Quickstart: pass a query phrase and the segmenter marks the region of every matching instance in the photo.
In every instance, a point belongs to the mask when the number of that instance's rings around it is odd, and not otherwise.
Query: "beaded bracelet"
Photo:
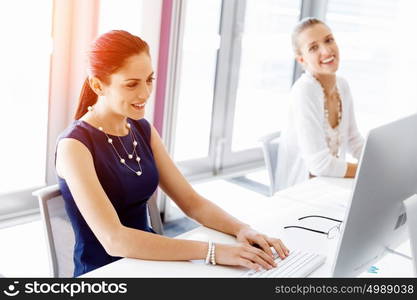
[[[205,264],[210,264],[211,262],[211,255],[213,243],[211,242],[213,241],[209,241],[208,244],[208,248],[207,255],[205,260]]]
[[[212,265],[216,265],[215,254],[215,245],[213,242],[212,245],[210,257],[210,261]]]
[[[208,248],[207,255],[205,260],[205,264],[207,264],[216,265],[215,254],[215,246],[214,242],[210,241],[208,243]]]

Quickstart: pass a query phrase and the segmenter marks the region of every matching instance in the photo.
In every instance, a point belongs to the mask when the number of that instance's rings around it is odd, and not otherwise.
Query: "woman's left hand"
[[[280,239],[269,237],[266,235],[260,233],[250,227],[244,227],[237,233],[236,237],[239,242],[247,244],[258,247],[272,257],[273,257],[273,252],[272,254],[271,247],[273,247],[276,251],[282,260],[289,255],[289,250]]]

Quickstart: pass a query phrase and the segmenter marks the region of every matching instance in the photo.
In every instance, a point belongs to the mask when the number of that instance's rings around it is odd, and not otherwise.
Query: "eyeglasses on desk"
[[[294,228],[306,230],[326,235],[328,239],[332,239],[336,237],[340,231],[340,227],[342,223],[342,220],[340,220],[324,216],[316,215],[309,215],[297,219],[300,221],[309,218],[321,218],[333,221],[340,223],[330,228],[327,232],[311,228],[296,225],[286,226],[285,225],[284,229]]]

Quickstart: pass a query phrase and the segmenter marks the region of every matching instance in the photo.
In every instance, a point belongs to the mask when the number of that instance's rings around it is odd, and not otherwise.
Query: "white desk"
[[[324,235],[296,229],[283,229],[284,226],[300,224],[297,218],[308,215],[317,214],[335,218],[344,219],[347,203],[351,194],[353,180],[329,178],[316,178],[307,182],[282,191],[270,198],[264,197],[253,200],[260,203],[252,203],[250,208],[241,210],[252,213],[236,216],[251,225],[256,229],[271,236],[279,237],[290,249],[297,249],[324,254],[327,258],[326,263],[310,275],[313,277],[330,277],[332,265],[335,257],[338,238],[330,240]],[[201,261],[183,262],[149,261],[136,259],[124,258],[85,274],[81,277],[227,277],[239,277],[243,269],[234,267],[218,266],[207,266]],[[403,258],[393,255],[388,255],[378,264],[379,274],[373,274],[365,273],[360,276],[371,276],[393,276],[412,276],[412,263]],[[210,239],[218,243],[237,243],[233,237],[201,226],[195,229],[180,235],[176,238],[206,241]],[[335,223],[327,220],[308,219],[303,221],[302,225],[319,229],[328,230]],[[403,245],[401,250],[409,251],[409,246]],[[254,208],[258,204],[258,209]],[[233,211],[229,212],[234,215]]]

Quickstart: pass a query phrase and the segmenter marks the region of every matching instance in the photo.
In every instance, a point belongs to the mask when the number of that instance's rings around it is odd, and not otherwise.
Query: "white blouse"
[[[364,141],[357,128],[350,89],[346,80],[340,77],[336,77],[336,84],[340,95],[342,116],[338,126],[340,137],[339,157],[333,156],[327,142],[330,137],[328,133],[328,122],[325,118],[324,105],[325,98],[321,85],[309,72],[305,72],[294,84],[291,91],[290,112],[286,128],[282,132],[279,146],[277,172],[277,188],[282,189],[308,179],[310,174],[317,176],[344,177],[347,170],[346,153],[350,153],[355,158],[359,159],[363,147]]]

